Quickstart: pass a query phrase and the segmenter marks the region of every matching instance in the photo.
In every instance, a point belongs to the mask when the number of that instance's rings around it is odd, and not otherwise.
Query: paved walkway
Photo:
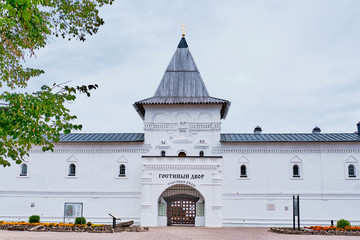
[[[152,227],[149,232],[139,232],[105,233],[68,233],[46,232],[28,232],[0,231],[0,240],[7,239],[11,240],[18,239],[25,240],[29,239],[40,240],[61,240],[65,239],[80,240],[93,240],[97,239],[106,240],[128,239],[133,240],[203,240],[201,239],[210,240],[237,240],[241,239],[248,240],[260,240],[264,239],[269,240],[285,239],[310,240],[314,239],[319,240],[343,240],[341,239],[351,240],[360,239],[359,237],[351,236],[338,236],[306,235],[287,235],[268,232],[268,228],[205,228],[183,227]]]

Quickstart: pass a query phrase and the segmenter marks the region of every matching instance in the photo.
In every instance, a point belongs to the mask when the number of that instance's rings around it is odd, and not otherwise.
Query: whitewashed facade
[[[210,97],[188,49],[186,41],[182,38],[154,97],[137,102],[134,106],[144,121],[144,134],[72,134],[62,137],[61,142],[56,144],[55,152],[42,152],[40,147],[34,147],[29,157],[21,166],[14,164],[9,168],[0,168],[0,220],[16,221],[27,220],[30,215],[40,215],[42,222],[53,221],[60,222],[64,220],[64,203],[83,203],[83,216],[93,223],[112,223],[108,213],[113,213],[124,221],[131,220],[143,226],[163,226],[175,224],[187,224],[210,227],[245,226],[292,226],[292,196],[298,194],[300,198],[301,225],[330,224],[330,220],[346,219],[355,225],[360,225],[360,165],[360,137],[358,133],[340,134],[322,134],[315,128],[313,133],[301,134],[263,134],[259,128],[252,134],[221,134],[221,122],[226,116],[230,103],[226,100]],[[74,221],[69,216],[64,221]],[[358,132],[360,125],[355,126]]]

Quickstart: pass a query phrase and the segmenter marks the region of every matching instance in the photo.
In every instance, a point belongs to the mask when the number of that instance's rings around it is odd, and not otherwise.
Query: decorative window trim
[[[209,144],[203,139],[200,139],[196,145],[195,144],[195,149],[202,149],[204,150],[209,148]]]
[[[67,162],[78,162],[78,159],[73,155],[71,155],[67,160]]]
[[[129,170],[128,168],[128,164],[127,164],[128,162],[127,158],[123,156],[122,156],[116,160],[117,163],[115,168],[116,170],[115,175],[116,177],[114,178],[119,179],[127,179],[128,177]],[[123,165],[125,166],[125,176],[120,176],[120,166]]]
[[[359,174],[360,173],[359,168],[359,164],[357,159],[351,155],[350,157],[346,159],[344,168],[345,172],[345,179],[348,180],[358,180],[360,179]],[[349,172],[348,172],[350,164],[351,165],[353,165],[355,169],[355,176],[349,176]]]
[[[170,146],[167,142],[167,141],[163,139],[163,140],[160,141],[156,147],[158,149],[169,149],[170,147]]]
[[[121,157],[117,159],[117,163],[126,163],[129,161],[122,155]]]
[[[289,164],[289,176],[290,180],[302,180],[304,179],[303,170],[303,162],[299,157],[295,155],[290,161]],[[298,167],[298,175],[295,176],[293,173],[294,173],[294,166],[297,165]]]
[[[248,159],[244,156],[243,156],[236,162],[238,162],[237,169],[237,179],[240,180],[248,180],[252,179],[249,177],[251,176],[250,171],[250,163]],[[242,176],[241,173],[241,167],[244,166],[245,166],[246,170],[246,176]]]
[[[126,157],[122,156],[118,159],[117,160],[115,178],[118,179],[127,179],[128,177],[128,169],[129,171],[128,166],[128,161]],[[123,165],[125,166],[125,174],[124,176],[120,176],[120,166]]]
[[[79,177],[77,176],[67,176],[64,178],[71,179],[77,179]]]

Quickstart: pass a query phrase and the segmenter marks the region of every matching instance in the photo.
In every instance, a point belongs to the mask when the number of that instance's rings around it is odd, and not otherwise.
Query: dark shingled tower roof
[[[222,104],[221,113],[221,118],[225,119],[227,113],[230,106],[230,102],[226,100],[212,97],[209,94],[202,79],[199,71],[191,54],[186,41],[184,37],[182,37],[174,54],[157,89],[154,96],[134,103],[134,107],[142,118],[144,119],[145,113],[144,105],[149,104]]]

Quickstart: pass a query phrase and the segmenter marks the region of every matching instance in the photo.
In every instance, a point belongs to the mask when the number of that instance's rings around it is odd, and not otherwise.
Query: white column
[[[144,170],[141,179],[141,185],[142,183],[141,190],[142,188],[141,195],[141,218],[140,222],[141,226],[156,226],[156,223],[153,222],[158,218],[152,216],[152,208],[155,206],[152,206],[151,199],[151,183],[152,179],[150,174],[145,171]]]
[[[222,227],[222,176],[220,171],[216,172],[213,176],[211,190],[212,195],[211,197],[212,199],[205,200],[205,205],[211,205],[209,206],[205,206],[207,211],[206,214],[206,221],[205,223],[206,227]]]

